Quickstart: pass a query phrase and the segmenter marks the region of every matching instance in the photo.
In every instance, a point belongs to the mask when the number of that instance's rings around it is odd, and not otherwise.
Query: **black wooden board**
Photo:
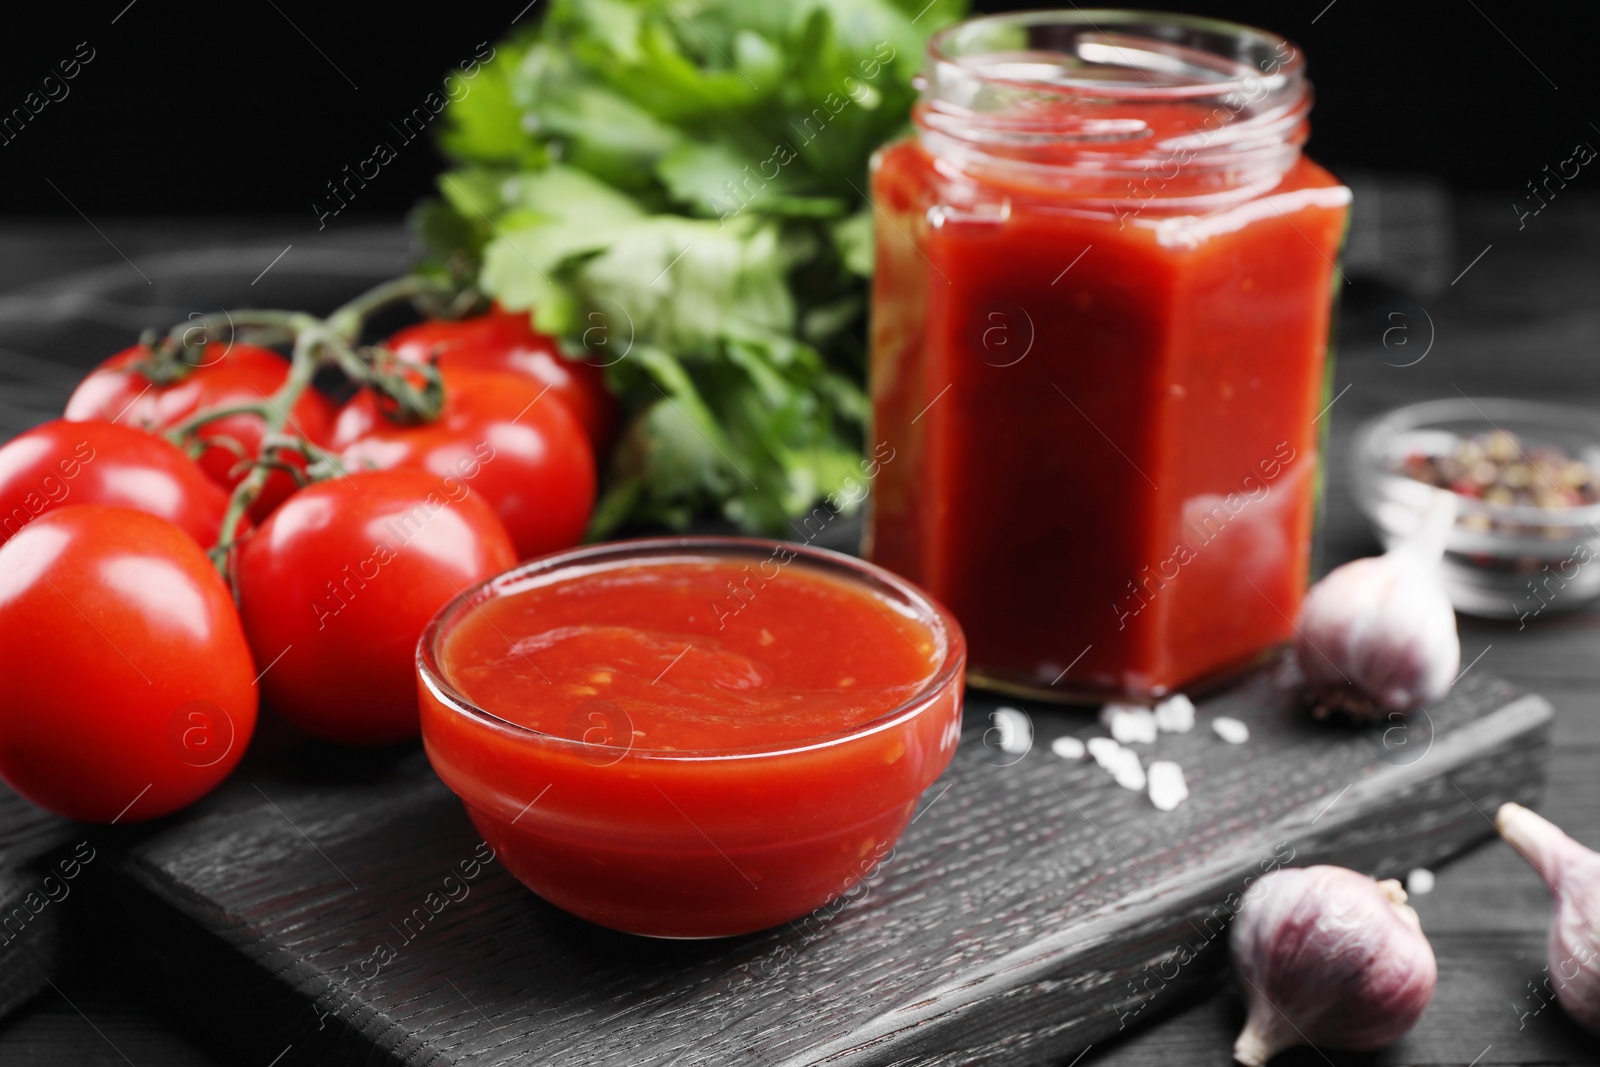
[[[204,1062],[285,1067],[317,1061],[380,1062],[390,1056],[369,1037],[391,1022],[401,1034],[428,1013],[456,1013],[457,1029],[492,1029],[462,1004],[440,1006],[446,976],[475,998],[470,957],[411,974],[403,999],[349,1025],[306,1008],[317,968],[298,968],[298,944],[337,966],[370,950],[395,884],[418,895],[438,861],[436,845],[404,847],[371,868],[371,914],[339,940],[308,928],[282,952],[252,949],[256,964],[233,946],[282,935],[282,921],[243,920],[193,895],[175,910],[166,893],[104,888],[92,902],[84,891],[41,915],[77,934],[79,973],[53,979],[61,986],[0,1025],[2,1064],[163,1064],[203,1061],[178,1034],[207,1028],[231,1042]],[[1350,429],[1384,407],[1445,395],[1526,395],[1595,406],[1596,247],[1600,240],[1600,201],[1574,188],[1552,212],[1520,231],[1498,198],[1479,197],[1461,206],[1464,225],[1450,275],[1473,264],[1441,300],[1422,307],[1352,285],[1344,299],[1330,458],[1323,567],[1377,548],[1350,500],[1344,458]],[[0,424],[6,437],[56,412],[80,373],[145,326],[175,321],[191,311],[269,303],[316,309],[402,267],[407,256],[400,226],[362,234],[330,229],[309,247],[288,226],[239,222],[98,221],[118,248],[74,216],[66,221],[0,227],[0,326]],[[1417,1030],[1378,1057],[1305,1050],[1282,1056],[1287,1064],[1591,1064],[1595,1045],[1552,1007],[1526,1024],[1518,1015],[1540,980],[1550,906],[1546,886],[1512,849],[1487,844],[1441,870],[1435,893],[1414,899],[1440,960],[1440,988]],[[1590,846],[1600,847],[1600,792],[1593,768],[1600,757],[1600,611],[1544,615],[1524,627],[1463,619],[1464,662],[1476,662],[1464,686],[1480,673],[1497,672],[1549,695],[1559,712],[1546,813]],[[1155,1007],[1130,1021],[1131,1040],[1099,1041],[1079,1065],[1223,1064],[1243,1011],[1215,972],[1190,1006],[1158,1016]],[[360,828],[337,820],[311,794],[298,789],[294,816],[342,866],[361,860]],[[282,768],[305,785],[322,780],[328,797],[349,791],[351,812],[370,811],[373,783],[406,757],[337,769]],[[270,840],[274,863],[287,846],[276,837],[248,832],[206,805],[209,824],[239,827],[238,837],[209,844],[195,836],[194,867],[225,860],[236,873],[252,840]],[[13,829],[27,837],[46,821],[0,789],[1,865],[16,870]],[[251,245],[232,270],[166,250],[221,244]],[[498,1055],[430,1037],[441,1061],[495,1062]],[[467,826],[441,796],[430,802],[429,826],[448,816],[455,841],[476,845]],[[1455,836],[1431,849],[1394,841],[1395,872],[1452,847]],[[350,265],[300,272],[302,250],[325,254],[350,246]],[[483,937],[499,936],[484,882],[469,900]],[[287,875],[236,874],[248,894],[265,901],[269,880],[285,898]],[[957,797],[952,791],[914,827],[913,842]],[[39,282],[92,261],[108,267],[97,274]],[[168,840],[168,865],[181,844],[177,822],[153,830]],[[392,841],[402,830],[376,818],[373,841]],[[19,974],[17,962],[0,953],[0,985]],[[1069,717],[1034,715],[1043,738]],[[643,952],[593,936],[594,952]],[[504,1030],[514,1009],[491,1003],[485,1009]],[[84,973],[97,975],[127,1001],[94,991]],[[150,1015],[139,1000],[165,994],[167,1011]],[[256,286],[249,285],[292,239],[296,244]],[[1347,793],[1314,826],[1321,831],[1355,793]],[[460,924],[425,936],[466,937]],[[1033,815],[991,832],[1006,836]],[[1083,1045],[1055,1057],[1066,1067]],[[420,865],[413,878],[402,867],[407,856]],[[156,281],[149,287],[121,253]],[[86,878],[110,872],[95,861]],[[1084,809],[1114,834],[1092,805]],[[100,929],[79,929],[88,914]]]
[[[81,886],[80,879],[97,854],[87,840],[89,829],[41,811],[7,790],[0,788],[0,1017],[20,1006],[60,974],[67,960],[67,917],[76,906],[71,899]]]
[[[1185,767],[1192,797],[1174,813],[1162,813],[1091,763],[1066,762],[1049,753],[1053,737],[1101,733],[1086,713],[1024,705],[1036,729],[1034,749],[1019,759],[987,744],[993,699],[970,693],[963,744],[898,848],[855,899],[783,929],[721,942],[660,942],[607,932],[545,905],[491,861],[436,913],[426,903],[482,851],[469,821],[414,747],[363,756],[315,748],[251,766],[178,821],[123,832],[93,901],[108,957],[129,962],[132,978],[256,1062],[283,1055],[278,1067],[331,1061],[421,1064],[924,1064],[1061,1062],[1155,1016],[1163,1005],[1216,978],[1229,899],[1275,863],[1337,862],[1388,876],[1435,862],[1494,832],[1487,816],[1503,800],[1536,801],[1542,784],[1551,711],[1545,701],[1470,671],[1447,700],[1409,723],[1354,730],[1311,723],[1292,707],[1296,673],[1285,659],[1202,704],[1197,729],[1141,748]],[[1248,744],[1227,746],[1208,727],[1222,713],[1251,725]]]

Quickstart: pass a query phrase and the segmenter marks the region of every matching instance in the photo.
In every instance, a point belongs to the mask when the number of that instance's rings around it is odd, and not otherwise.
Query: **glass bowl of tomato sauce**
[[[429,760],[510,872],[547,902],[607,928],[657,937],[700,938],[749,933],[806,915],[875,872],[911,819],[921,794],[949,763],[959,738],[966,644],[956,619],[915,586],[872,564],[822,549],[748,538],[676,537],[577,548],[528,563],[470,590],[440,611],[420,639],[417,661],[423,737]]]

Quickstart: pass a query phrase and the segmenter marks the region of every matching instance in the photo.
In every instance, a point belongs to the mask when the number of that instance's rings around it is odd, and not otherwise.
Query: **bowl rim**
[[[537,745],[565,749],[588,757],[615,754],[615,763],[623,758],[676,763],[696,763],[771,758],[818,750],[854,741],[908,722],[939,702],[940,695],[964,678],[967,642],[957,620],[946,608],[913,583],[867,560],[801,543],[764,538],[718,535],[677,535],[617,540],[575,547],[532,559],[468,588],[439,609],[422,632],[416,648],[415,663],[419,678],[441,705],[477,725]],[[449,681],[437,658],[441,644],[461,615],[487,600],[525,586],[533,578],[552,578],[564,571],[601,563],[619,565],[646,560],[691,556],[743,559],[774,558],[779,550],[794,554],[781,567],[803,560],[813,569],[870,581],[907,602],[940,643],[942,656],[916,692],[882,715],[843,730],[781,743],[783,747],[756,746],[710,749],[636,750],[630,745],[598,744],[554,734],[514,722],[476,704]]]
[[[1426,429],[1431,423],[1459,419],[1481,419],[1497,431],[1503,422],[1532,423],[1548,426],[1587,427],[1592,443],[1600,449],[1600,416],[1583,407],[1522,398],[1501,397],[1473,398],[1463,395],[1407,404],[1373,416],[1359,426],[1352,441],[1351,454],[1357,485],[1415,486],[1418,490],[1400,489],[1404,493],[1448,492],[1456,499],[1460,515],[1479,514],[1506,525],[1540,527],[1590,527],[1590,533],[1600,537],[1600,503],[1547,509],[1536,505],[1497,504],[1422,482],[1389,468],[1382,463],[1380,451],[1401,434]],[[1362,511],[1376,520],[1373,508],[1377,501],[1360,492],[1355,495]],[[1512,532],[1491,530],[1477,536],[1500,542],[1518,537]]]

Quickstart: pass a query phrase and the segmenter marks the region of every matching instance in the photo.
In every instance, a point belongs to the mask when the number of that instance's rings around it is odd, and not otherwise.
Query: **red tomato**
[[[218,530],[228,502],[228,494],[214,483],[180,450],[161,438],[103,421],[70,422],[61,418],[33,428],[0,447],[0,545],[40,515],[64,505],[86,503],[124,506],[152,514],[174,523],[206,549],[216,543]]]
[[[200,410],[260,402],[269,398],[282,384],[288,373],[288,361],[271,350],[239,343],[226,347],[216,342],[205,349],[204,363],[175,382],[154,386],[136,367],[148,354],[137,346],[112,356],[88,375],[72,394],[64,415],[69,420],[102,419],[155,432],[169,428]],[[318,445],[326,443],[335,405],[317,391],[307,389],[289,414],[288,429]],[[251,459],[258,455],[263,434],[263,419],[243,413],[208,423],[196,434],[202,441],[235,441]],[[205,449],[198,462],[216,483],[230,489],[246,476],[238,454],[220,443]],[[286,472],[274,471],[250,512],[253,518],[261,520],[297,488],[296,480]]]
[[[334,425],[332,445],[351,467],[420,468],[464,485],[491,505],[505,523],[521,557],[526,558],[574,545],[582,538],[594,501],[596,476],[593,454],[580,426],[566,408],[544,396],[544,389],[524,376],[510,373],[442,369],[445,394],[443,409],[436,422],[406,426],[395,424],[380,414],[379,396],[364,388],[342,408]]]
[[[432,320],[399,331],[386,344],[403,361],[422,364],[434,359],[441,369],[508,370],[526,374],[550,389],[551,395],[565,402],[582,424],[597,453],[605,449],[615,419],[616,401],[605,386],[602,367],[563,357],[555,338],[533,330],[528,312],[506,312],[497,305],[488,314],[458,321]]]
[[[0,776],[30,801],[66,817],[101,822],[131,822],[170,813],[202,797],[228,774],[249,744],[257,714],[256,672],[228,589],[197,544],[174,524],[133,509],[88,504],[63,507],[38,517],[0,549]]]
[[[465,589],[512,566],[517,558],[510,537],[490,507],[462,484],[418,470],[363,471],[309,486],[292,496],[240,547],[234,572],[246,634],[264,672],[260,681],[266,702],[282,717],[316,737],[348,744],[383,744],[417,736],[419,725],[414,658],[419,635],[436,610]]]

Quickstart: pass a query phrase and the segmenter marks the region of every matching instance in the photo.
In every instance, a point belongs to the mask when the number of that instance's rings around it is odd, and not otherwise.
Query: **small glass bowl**
[[[749,538],[681,537],[618,542],[569,550],[522,565],[463,594],[437,614],[420,639],[417,658],[423,741],[430,761],[444,783],[461,797],[475,826],[511,873],[541,897],[568,912],[613,929],[656,937],[699,938],[749,933],[804,916],[851,889],[884,861],[914,812],[919,797],[949,763],[959,738],[966,649],[955,619],[912,584],[870,563],[815,547]],[[635,750],[625,710],[588,714],[563,737],[516,724],[468,700],[445,676],[439,656],[454,627],[486,601],[575,573],[632,563],[670,566],[675,559],[703,563],[709,559],[751,564],[785,559],[776,582],[795,567],[839,578],[884,597],[889,607],[923,624],[935,640],[929,676],[912,697],[862,725],[830,735],[734,750]],[[816,638],[843,645],[855,635],[829,631]]]
[[[1457,522],[1448,535],[1442,573],[1453,605],[1462,612],[1492,618],[1530,619],[1543,613],[1569,610],[1600,594],[1600,567],[1590,565],[1600,553],[1600,504],[1556,508],[1492,503],[1456,492]],[[1418,525],[1434,493],[1446,492],[1398,472],[1397,467],[1411,453],[1439,455],[1448,452],[1460,439],[1499,430],[1515,434],[1525,447],[1554,446],[1595,469],[1600,469],[1600,416],[1584,409],[1525,400],[1449,398],[1404,406],[1368,421],[1357,432],[1352,451],[1355,499],[1387,548],[1407,537]]]

